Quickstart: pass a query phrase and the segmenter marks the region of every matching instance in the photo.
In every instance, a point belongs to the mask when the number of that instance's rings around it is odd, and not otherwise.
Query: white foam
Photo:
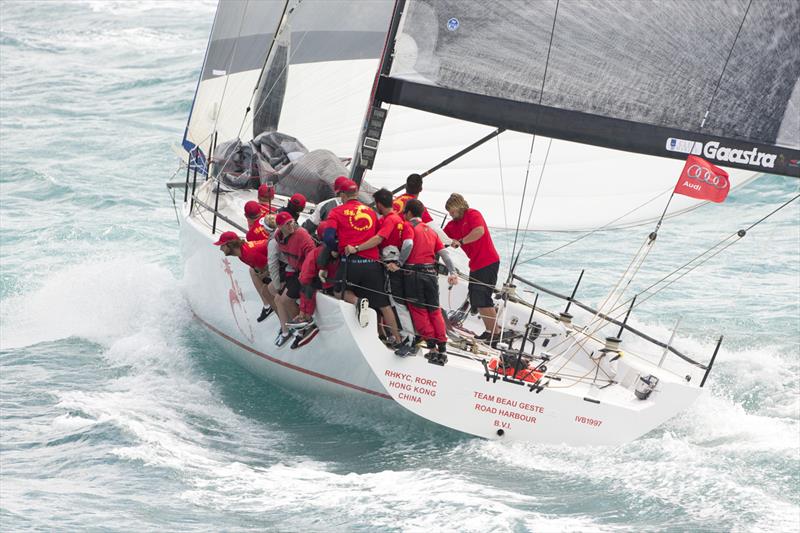
[[[150,263],[138,256],[103,260],[93,260],[66,267],[48,276],[36,290],[16,295],[4,302],[0,314],[1,322],[0,344],[4,348],[16,348],[75,336],[103,344],[109,344],[136,331],[145,331],[149,328],[163,327],[162,321],[165,317],[186,318],[188,311],[181,297],[170,272],[164,267]]]

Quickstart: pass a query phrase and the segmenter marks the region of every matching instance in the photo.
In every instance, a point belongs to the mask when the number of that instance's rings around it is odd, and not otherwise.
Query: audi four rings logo
[[[707,183],[712,186],[718,189],[726,189],[730,186],[727,178],[721,175],[716,175],[710,170],[694,163],[687,171],[687,176],[690,178]]]

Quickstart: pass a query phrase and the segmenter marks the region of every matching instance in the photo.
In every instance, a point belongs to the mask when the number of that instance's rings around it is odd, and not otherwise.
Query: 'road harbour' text
[[[473,391],[474,398],[478,401],[474,405],[474,410],[484,413],[494,415],[508,419],[536,424],[536,416],[529,414],[531,412],[540,414],[544,414],[544,408],[538,405],[510,399],[495,395],[483,393],[478,391]],[[494,425],[505,428],[510,428],[510,424],[496,420]],[[511,409],[517,409],[527,412],[521,412]]]
[[[388,387],[400,391],[397,396],[398,400],[403,400],[421,404],[425,398],[436,398],[436,393],[437,381],[426,377],[417,376],[407,373],[386,369],[385,376],[389,378]]]

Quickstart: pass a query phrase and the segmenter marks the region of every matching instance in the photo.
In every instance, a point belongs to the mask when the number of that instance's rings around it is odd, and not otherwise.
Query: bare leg
[[[384,320],[386,327],[388,327],[395,339],[399,340],[400,336],[392,307],[390,306],[385,306],[380,309],[381,314]]]
[[[478,310],[481,317],[485,325],[486,331],[493,333],[499,333],[499,331],[495,331],[496,323],[496,311],[494,307],[486,307],[484,308],[479,308]]]
[[[358,301],[358,297],[355,294],[355,293],[349,290],[347,290],[343,293],[342,298],[347,302],[355,305]]]
[[[292,318],[296,317],[299,312],[299,307],[295,300],[289,297],[284,293],[278,297],[279,306],[283,308],[285,313],[288,318]]]
[[[264,306],[269,306],[275,309],[274,300],[272,295],[268,289],[267,285],[263,283],[253,268],[250,268],[250,273],[251,279],[261,298]]]
[[[287,333],[288,329],[286,325],[287,321],[291,318],[288,314],[288,310],[286,308],[284,304],[284,300],[282,295],[275,296],[275,302],[276,306],[275,309],[278,315],[281,327],[282,332]]]

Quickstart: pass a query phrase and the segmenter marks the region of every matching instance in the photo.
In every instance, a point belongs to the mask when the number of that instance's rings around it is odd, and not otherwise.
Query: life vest
[[[545,373],[533,369],[532,367],[519,368],[521,369],[513,377],[518,380],[534,383],[538,382]],[[502,366],[497,358],[492,358],[488,364],[488,368],[493,371],[496,371],[500,374],[511,377],[514,373],[514,366]]]

